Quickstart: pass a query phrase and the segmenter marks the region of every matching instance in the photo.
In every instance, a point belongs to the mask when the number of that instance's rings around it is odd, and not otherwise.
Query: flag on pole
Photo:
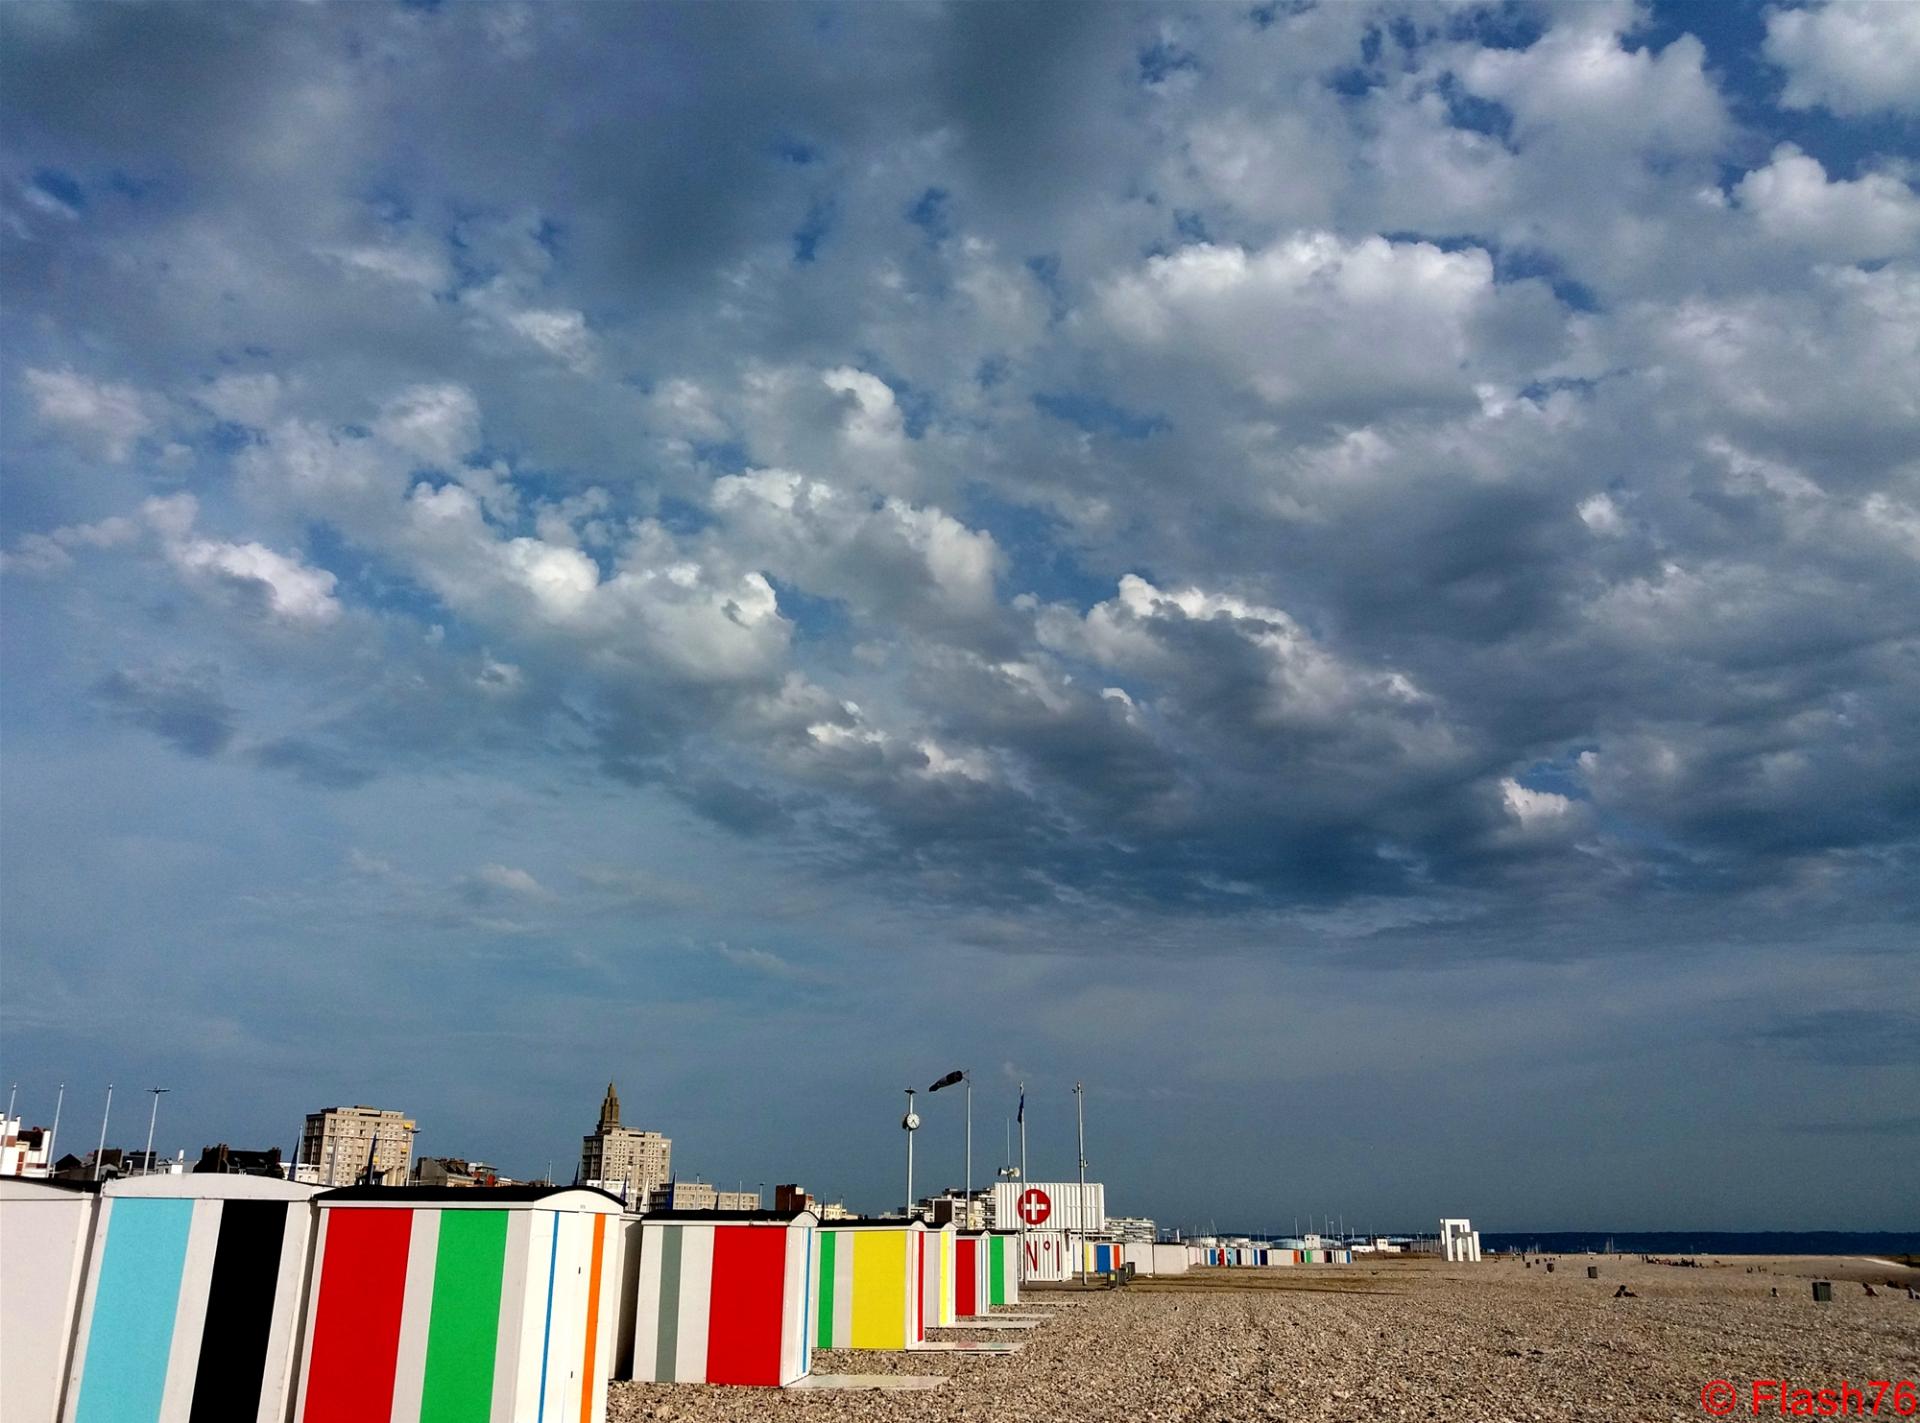
[[[1019,1102],[1016,1117],[1016,1121],[1020,1123],[1024,1123],[1024,1088],[1020,1090]]]
[[[931,1085],[929,1092],[936,1092],[947,1086],[958,1084],[964,1079],[964,1073],[960,1070],[954,1070]]]

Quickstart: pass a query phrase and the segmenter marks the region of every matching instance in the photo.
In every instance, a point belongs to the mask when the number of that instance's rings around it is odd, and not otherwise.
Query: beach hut
[[[921,1260],[922,1319],[924,1328],[952,1326],[955,1318],[954,1292],[956,1227],[950,1222],[937,1228],[925,1229],[919,1240]]]
[[[617,1223],[609,1223],[608,1231],[619,1239],[620,1280],[615,1333],[615,1346],[610,1378],[626,1380],[633,1377],[634,1344],[639,1301],[638,1294],[641,1225],[644,1217],[637,1213],[624,1213]]]
[[[987,1297],[990,1307],[1018,1306],[1021,1272],[1021,1251],[1018,1233],[1011,1231],[989,1231],[985,1240],[987,1256]]]
[[[70,1360],[71,1343],[94,1230],[98,1201],[97,1189],[87,1186],[5,1177],[0,1179],[0,1316],[4,1377],[0,1379],[0,1398],[9,1417],[25,1423],[56,1423]]]
[[[641,1216],[630,1226],[629,1253],[637,1255],[629,1369],[618,1376],[646,1381],[778,1387],[809,1373],[812,1255],[818,1218],[809,1211],[668,1211]]]
[[[1187,1272],[1190,1263],[1188,1247],[1176,1244],[1154,1244],[1146,1248],[1151,1258],[1151,1271],[1155,1276],[1182,1274]]]
[[[264,1177],[200,1173],[158,1174],[108,1182],[101,1188],[61,1415],[69,1423],[247,1423],[278,1423],[285,1417],[316,1188]]]
[[[1074,1273],[1069,1238],[1065,1231],[1029,1229],[1024,1235],[1023,1246],[1022,1279],[1026,1281],[1062,1282],[1071,1279]]]
[[[813,1250],[815,1341],[820,1348],[902,1350],[924,1341],[926,1325],[921,1277],[923,1222],[891,1220],[842,1220],[822,1224],[815,1234]],[[958,1314],[968,1313],[956,1292],[955,1307]],[[965,1238],[963,1233],[956,1244],[956,1261]]]
[[[974,1317],[988,1312],[990,1295],[985,1231],[960,1231],[956,1238],[955,1308],[958,1318]]]
[[[327,1192],[315,1199],[318,1214],[295,1423],[452,1423],[603,1423],[619,1301],[621,1203],[613,1195],[586,1188],[518,1186],[493,1188],[357,1187]]]

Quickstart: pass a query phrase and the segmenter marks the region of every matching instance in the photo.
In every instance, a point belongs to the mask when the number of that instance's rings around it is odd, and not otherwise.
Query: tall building
[[[402,1185],[407,1179],[411,1158],[411,1143],[417,1124],[397,1111],[362,1106],[333,1107],[306,1115],[294,1178],[328,1186],[352,1185],[370,1179],[374,1185]]]
[[[579,1172],[580,1180],[602,1183],[603,1188],[619,1193],[624,1189],[627,1199],[645,1202],[656,1188],[671,1180],[671,1140],[657,1132],[639,1130],[621,1126],[619,1097],[611,1081],[601,1107],[598,1125],[592,1134],[584,1137]]]

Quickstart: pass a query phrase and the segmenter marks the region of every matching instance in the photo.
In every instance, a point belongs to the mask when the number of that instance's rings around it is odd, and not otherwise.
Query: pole
[[[1074,1088],[1078,1127],[1079,1215],[1081,1235],[1079,1270],[1082,1286],[1086,1283],[1087,1234],[1089,1218],[1087,1209],[1085,1176],[1086,1162],[1084,1151],[1084,1086],[1077,1081]]]
[[[110,1082],[108,1087],[99,1143],[97,1150],[92,1180],[99,1180],[111,1106],[113,1086]]]
[[[966,1221],[968,1230],[973,1228],[973,1205],[971,1187],[971,1156],[972,1134],[971,1097],[972,1085],[970,1071],[965,1075],[966,1119],[965,1198],[967,1214]]]
[[[152,1155],[159,1097],[172,1089],[161,1087],[147,1089],[153,1096],[153,1102],[150,1114],[150,1124],[145,1155],[143,1159],[143,1174],[151,1174]]]
[[[1028,1188],[1027,1179],[1027,1131],[1024,1116],[1024,1081],[1020,1085],[1020,1102],[1019,1117],[1021,1149],[1020,1166],[1020,1188],[1016,1195],[1016,1213],[1020,1222],[1022,1258],[1022,1268],[1026,1268],[1026,1233],[1028,1229],[1025,1210],[1020,1204]]]
[[[14,1113],[15,1100],[17,1093],[17,1081],[10,1088],[7,1110],[7,1118],[10,1122]]]
[[[54,1153],[55,1149],[60,1118],[64,1100],[64,1082],[59,1086],[53,1123],[49,1133],[48,1148],[48,1176],[52,1176],[54,1166],[58,1159]]]
[[[913,1207],[913,1136],[918,1121],[913,1109],[914,1089],[905,1089],[907,1100],[907,1111],[901,1122],[907,1136],[906,1168],[906,1194],[905,1219],[911,1222]]]

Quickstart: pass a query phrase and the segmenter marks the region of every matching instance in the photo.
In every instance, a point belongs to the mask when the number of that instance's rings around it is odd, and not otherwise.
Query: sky
[[[67,1087],[61,1146],[90,1149],[113,1081],[112,1142],[139,1147],[154,1085],[162,1150],[294,1144],[305,1111],[365,1102],[415,1117],[419,1150],[567,1177],[611,1078],[629,1123],[669,1133],[680,1173],[891,1207],[903,1194],[902,1089],[973,1071],[976,1185],[993,1178],[1023,1081],[1033,1179],[1074,1173],[1073,1083],[1085,1082],[1088,1164],[1117,1212],[1259,1230],[1330,1212],[1367,1227],[1904,1229],[1920,1218],[1920,331],[1920,4],[515,5],[26,4],[0,6],[0,1050],[29,1124]],[[963,1181],[962,1101],[920,1097],[919,1190]]]

